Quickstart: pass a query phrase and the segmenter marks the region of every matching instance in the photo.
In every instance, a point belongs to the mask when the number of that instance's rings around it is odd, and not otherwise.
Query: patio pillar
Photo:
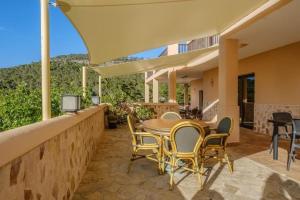
[[[184,105],[188,105],[189,103],[189,98],[188,89],[189,87],[187,83],[185,84],[184,85]]]
[[[170,69],[168,72],[168,94],[169,100],[167,100],[171,103],[176,103],[176,71],[174,69]]]
[[[144,95],[145,103],[149,103],[150,97],[150,88],[148,83],[146,83],[146,79],[148,78],[147,73],[146,71],[145,74],[145,91]]]
[[[153,103],[158,103],[159,101],[159,85],[158,80],[154,79],[153,80]]]
[[[234,143],[239,142],[240,138],[239,127],[239,118],[238,95],[238,56],[239,44],[238,40],[232,39],[220,39],[219,56],[219,100],[218,121],[224,117],[229,116],[233,118],[234,122],[233,132],[232,133],[228,140],[228,142]]]
[[[83,95],[84,99],[86,97],[87,87],[87,67],[83,66],[82,69],[82,83]]]
[[[101,101],[102,93],[102,85],[101,80],[102,82],[102,77],[101,76],[97,77],[99,78],[98,81],[98,96],[100,97],[100,101]]]
[[[41,7],[41,72],[42,96],[42,120],[46,120],[51,118],[51,108],[50,87],[50,61],[49,40],[49,15],[48,0],[42,0],[40,1]]]

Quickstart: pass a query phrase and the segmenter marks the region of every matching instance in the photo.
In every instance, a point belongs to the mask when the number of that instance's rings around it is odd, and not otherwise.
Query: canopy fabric
[[[158,70],[171,67],[184,66],[185,66],[191,61],[200,57],[202,57],[209,54],[214,51],[219,47],[217,46],[213,46],[213,47],[191,51],[186,53],[167,56],[163,56],[158,58],[145,60],[142,60],[117,64],[109,66],[97,66],[89,67],[98,73],[103,77],[108,77],[124,75],[128,75],[137,73],[141,73],[153,70]]]
[[[90,64],[100,64],[111,60],[154,48],[189,40],[220,33],[233,24],[266,2],[268,0],[83,0],[57,0],[57,4],[63,12],[73,24],[80,34],[88,50],[89,56]]]

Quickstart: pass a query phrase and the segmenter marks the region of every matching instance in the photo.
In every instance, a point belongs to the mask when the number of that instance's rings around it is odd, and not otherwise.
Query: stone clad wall
[[[273,129],[273,128],[272,124],[267,122],[269,120],[267,119],[272,119],[272,113],[275,112],[290,112],[295,118],[295,116],[299,117],[300,115],[300,105],[285,105],[265,104],[255,104],[254,107],[254,129],[256,132],[270,134],[268,135],[272,135]]]
[[[82,177],[92,156],[96,149],[96,145],[100,140],[101,135],[104,130],[104,108],[98,110],[78,123],[43,143],[21,156],[8,163],[0,168],[0,199],[4,200],[14,199],[19,200],[26,199],[24,200],[42,199],[49,200],[54,199],[70,199],[79,184]]]
[[[166,112],[175,112],[179,113],[179,105],[176,103],[144,103],[143,105],[148,108],[150,108],[154,110],[156,114],[156,116],[154,117],[160,118],[160,116]]]

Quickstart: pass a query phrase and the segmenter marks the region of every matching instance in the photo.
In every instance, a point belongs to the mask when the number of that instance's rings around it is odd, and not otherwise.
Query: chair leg
[[[293,155],[292,152],[290,152],[288,158],[287,165],[287,169],[289,172],[290,168],[290,167]]]
[[[220,165],[224,164],[223,163],[223,160],[221,156],[220,157],[220,153],[217,149],[216,152],[215,150],[216,156]]]
[[[201,168],[199,168],[199,164],[197,156],[195,159],[195,163],[194,170],[197,174],[199,183],[200,183],[200,190],[204,189],[203,188],[202,175],[202,162],[201,164]]]
[[[233,173],[233,167],[232,163],[229,158],[228,154],[225,152],[224,155],[226,161],[228,165],[228,170],[229,168],[230,173]]]
[[[162,152],[161,159],[162,160],[161,164],[161,168],[160,171],[161,169],[161,174],[164,174],[165,172],[165,165],[166,159],[165,161],[165,156],[164,152]]]
[[[295,151],[293,144],[294,140],[293,142],[293,138],[291,141],[290,150],[288,156],[287,165],[287,169],[289,172],[291,163],[292,159],[294,162],[294,156],[295,152],[294,149]]]
[[[128,167],[127,173],[130,173],[131,168],[132,164],[136,157],[136,153],[134,153],[136,152],[132,153],[132,155],[130,159],[130,161]]]
[[[171,168],[170,177],[170,181],[169,190],[173,190],[173,180],[174,176],[175,162],[175,158],[172,157],[171,160]]]

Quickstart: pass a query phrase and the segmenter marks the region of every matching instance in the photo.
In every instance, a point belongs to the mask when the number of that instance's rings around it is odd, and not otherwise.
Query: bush
[[[27,87],[26,83],[22,83],[15,88],[17,89],[4,89],[0,90],[0,131],[11,129],[22,126],[37,122],[42,120],[42,97],[40,89],[34,89]],[[82,90],[78,88],[70,88],[65,90],[58,88],[51,88],[51,104],[52,118],[63,114],[61,110],[61,96],[64,94],[71,94],[78,95],[82,96]],[[82,109],[88,107],[92,104],[91,99],[91,93],[87,91],[87,98],[83,99],[81,105]]]
[[[136,107],[135,112],[137,117],[141,120],[147,120],[153,118],[154,112],[154,111],[144,106],[138,106],[140,107]]]

